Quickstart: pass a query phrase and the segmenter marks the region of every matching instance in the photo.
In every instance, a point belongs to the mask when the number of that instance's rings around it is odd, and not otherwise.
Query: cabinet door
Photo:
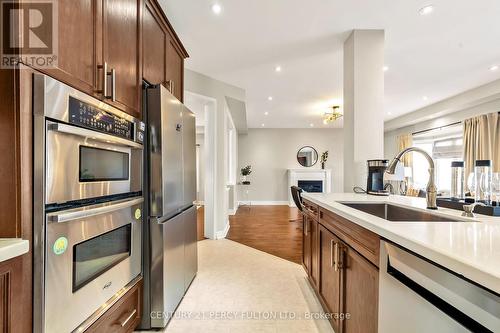
[[[321,225],[319,225],[319,257],[320,267],[319,290],[319,294],[328,311],[334,314],[340,314],[341,278],[340,269],[336,260],[336,252],[340,247],[341,241],[336,236]],[[334,315],[330,321],[335,332],[339,332],[340,324],[338,316]]]
[[[166,61],[167,57],[166,52],[167,41],[169,41],[168,34],[162,19],[155,5],[151,1],[147,0],[144,3],[142,24],[143,64],[143,78],[151,84],[157,84],[166,83]]]
[[[178,99],[183,103],[183,80],[184,62],[184,58],[181,52],[175,42],[173,36],[168,36],[170,37],[167,42],[166,57],[166,77],[171,93]]]
[[[314,288],[317,289],[319,284],[319,275],[320,271],[319,266],[319,224],[315,219],[310,219],[309,231],[310,235],[311,248],[310,271],[310,279],[312,283]]]
[[[138,24],[140,0],[103,0],[102,13],[102,28],[103,60],[107,65],[109,71],[114,70],[115,76],[114,81],[111,75],[106,75],[108,88],[107,95],[111,95],[115,97],[104,99],[109,103],[136,117],[140,118],[140,100],[141,86],[139,66],[139,24]],[[100,69],[101,80],[103,80],[104,74]]]
[[[342,321],[342,333],[353,333],[362,332],[366,333],[377,332],[378,322],[378,269],[371,263],[350,247],[343,245],[341,255],[343,294],[341,305],[342,313],[349,314],[350,318]]]
[[[92,95],[96,95],[96,61],[94,45],[95,29],[96,0],[58,0],[58,42],[57,67],[50,69],[40,69],[45,73],[77,89]]]
[[[0,332],[22,332],[26,328],[22,320],[19,319],[24,316],[23,308],[26,304],[22,304],[24,300],[21,296],[21,291],[23,288],[23,284],[22,257],[17,257],[0,263],[0,328]]]
[[[302,264],[304,268],[308,275],[310,275],[311,259],[311,237],[309,229],[310,229],[309,224],[310,226],[310,220],[308,216],[304,214],[303,217],[303,243],[302,260]]]

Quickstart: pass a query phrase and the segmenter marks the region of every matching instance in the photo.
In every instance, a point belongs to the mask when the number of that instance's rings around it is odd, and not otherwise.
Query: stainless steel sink
[[[347,206],[384,219],[395,222],[400,222],[404,221],[411,222],[462,222],[467,220],[456,218],[451,218],[433,214],[431,213],[391,204],[381,203],[355,203],[339,202],[342,204]]]

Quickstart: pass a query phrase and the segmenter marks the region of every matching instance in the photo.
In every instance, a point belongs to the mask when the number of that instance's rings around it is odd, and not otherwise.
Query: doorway
[[[198,218],[198,240],[202,240],[208,238],[215,239],[215,224],[214,213],[215,207],[213,194],[215,191],[215,173],[216,169],[215,162],[215,142],[216,100],[210,97],[205,96],[187,91],[185,91],[185,105],[195,114],[196,120],[196,170],[197,189],[196,202]]]

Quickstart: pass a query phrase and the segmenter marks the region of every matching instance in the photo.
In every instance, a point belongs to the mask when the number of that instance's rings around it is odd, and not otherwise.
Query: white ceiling
[[[500,65],[500,0],[467,1],[463,0],[275,0],[215,0],[224,7],[219,17],[212,13],[211,6],[214,2],[195,0],[159,0],[168,17],[190,54],[186,67],[242,88],[246,90],[248,127],[285,127],[294,128],[314,126],[323,127],[321,116],[327,107],[342,102],[342,44],[352,29],[386,29],[386,63],[389,69],[385,74],[386,121],[474,87],[500,78],[500,70],[493,72],[488,69],[495,64]],[[434,4],[435,12],[426,16],[418,15],[418,9],[429,4]],[[283,68],[280,74],[273,70],[278,64]],[[273,96],[273,101],[268,101],[268,96]]]

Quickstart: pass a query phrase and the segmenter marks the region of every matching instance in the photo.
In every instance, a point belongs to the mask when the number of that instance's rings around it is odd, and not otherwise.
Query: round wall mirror
[[[300,148],[298,152],[297,153],[297,160],[299,164],[305,167],[310,167],[316,164],[318,160],[318,154],[316,150],[313,147],[309,146],[305,146],[301,148]]]

